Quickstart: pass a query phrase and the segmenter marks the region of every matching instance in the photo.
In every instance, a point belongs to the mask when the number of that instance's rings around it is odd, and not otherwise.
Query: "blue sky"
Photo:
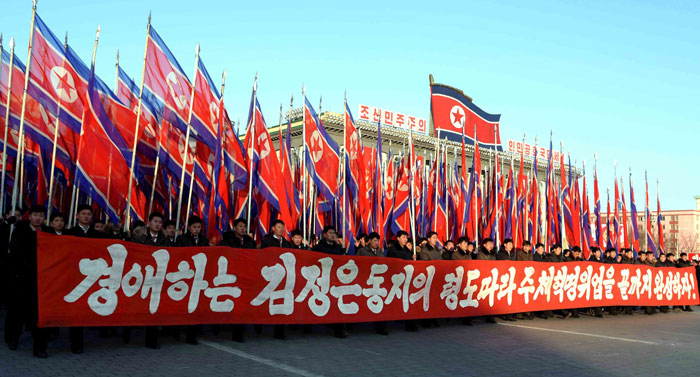
[[[693,195],[700,195],[700,25],[700,2],[595,1],[577,2],[550,1],[526,2],[459,1],[453,2],[334,2],[128,1],[112,2],[40,0],[37,12],[60,38],[68,31],[70,45],[87,61],[91,55],[96,26],[103,26],[96,61],[97,74],[112,85],[116,50],[120,49],[120,65],[140,82],[148,11],[153,11],[153,24],[191,78],[194,67],[195,44],[201,42],[201,57],[217,83],[224,67],[227,71],[226,105],[234,120],[246,117],[254,74],[259,72],[259,98],[269,124],[277,123],[280,102],[287,106],[292,93],[298,106],[303,82],[313,104],[323,95],[323,109],[341,112],[345,89],[353,111],[360,102],[428,118],[429,108],[428,73],[434,74],[436,81],[458,87],[474,98],[474,102],[488,112],[501,114],[501,139],[521,139],[524,131],[530,144],[537,135],[542,146],[552,129],[556,146],[561,140],[579,166],[586,159],[588,174],[592,173],[593,154],[597,151],[601,193],[613,185],[613,161],[618,160],[618,174],[624,176],[627,187],[628,168],[632,167],[639,208],[643,206],[643,170],[649,170],[651,201],[656,196],[655,181],[659,178],[663,209],[694,209]],[[0,24],[7,45],[10,36],[16,37],[18,57],[25,61],[32,1],[24,0],[1,5]]]

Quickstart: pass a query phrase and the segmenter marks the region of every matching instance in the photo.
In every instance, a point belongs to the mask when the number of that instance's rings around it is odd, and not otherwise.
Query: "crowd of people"
[[[92,206],[80,205],[77,209],[77,225],[66,229],[66,216],[55,211],[46,222],[46,209],[41,206],[32,206],[25,220],[19,220],[20,212],[5,214],[0,222],[0,275],[3,279],[0,289],[0,304],[6,307],[4,338],[9,350],[17,350],[23,330],[30,331],[33,339],[33,354],[40,358],[47,358],[47,343],[60,335],[57,328],[38,328],[37,255],[37,232],[80,237],[124,240],[146,245],[164,247],[213,246],[205,236],[202,220],[196,216],[189,217],[184,232],[178,232],[174,221],[165,219],[161,213],[154,212],[149,215],[147,223],[137,221],[128,233],[115,228],[109,223],[93,219]],[[553,245],[547,253],[542,243],[522,242],[522,247],[516,249],[512,239],[505,239],[498,249],[491,238],[483,239],[477,250],[476,244],[465,237],[440,242],[437,232],[430,232],[414,244],[406,231],[399,231],[392,240],[387,240],[385,248],[378,233],[357,235],[355,246],[355,256],[387,257],[408,260],[481,260],[526,261],[558,263],[584,261],[612,264],[641,264],[653,267],[695,267],[700,281],[700,266],[685,253],[680,254],[677,261],[674,253],[659,254],[658,258],[651,252],[635,252],[631,249],[614,250],[591,247],[589,259],[584,259],[581,248],[577,246],[567,249],[558,244]],[[248,233],[246,219],[236,219],[232,231],[224,232],[219,246],[243,249],[278,247],[307,250],[326,254],[339,255],[347,254],[342,241],[333,226],[324,227],[319,239],[304,240],[300,231],[293,231],[287,240],[284,221],[274,221],[268,234],[262,238],[259,245]],[[536,317],[547,319],[557,315],[562,318],[577,317],[582,313],[597,317],[622,314],[633,315],[635,307],[595,307],[586,309],[575,309],[482,317],[487,323],[495,323],[497,318],[505,321],[530,320]],[[179,339],[183,326],[145,327],[145,347],[159,349],[159,335],[165,334]],[[84,352],[84,327],[73,327],[68,329],[71,353],[80,354]],[[100,337],[120,336],[125,344],[131,341],[132,327],[123,327],[120,334],[114,326],[97,328]],[[231,331],[233,341],[245,342],[245,325],[212,325],[211,330],[216,333],[225,329]],[[428,328],[440,325],[436,319],[403,321],[406,331],[418,331],[419,327]],[[186,344],[198,345],[198,336],[205,330],[202,325],[184,326]],[[334,335],[339,338],[346,338],[353,325],[340,323],[331,325]],[[640,307],[644,314],[669,313],[670,307]],[[274,325],[274,338],[286,340],[286,325]],[[388,335],[386,322],[376,322],[373,327],[377,334]],[[313,331],[310,325],[294,326],[306,333]],[[692,311],[691,306],[673,307],[674,311]],[[472,318],[460,318],[463,325],[472,325]],[[262,326],[256,325],[252,328],[259,334],[262,330]]]

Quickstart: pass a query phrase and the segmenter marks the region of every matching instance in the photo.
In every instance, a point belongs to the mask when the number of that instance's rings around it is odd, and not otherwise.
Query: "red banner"
[[[97,240],[38,234],[39,326],[166,325],[208,323],[327,323],[381,321],[421,318],[458,317],[583,307],[618,306],[695,305],[700,301],[694,268],[652,268],[641,265],[614,265],[583,262],[553,264],[549,263],[494,261],[406,261],[386,258],[343,256],[331,256],[315,252],[272,248],[260,250],[241,250],[222,247],[157,248],[113,240]]]

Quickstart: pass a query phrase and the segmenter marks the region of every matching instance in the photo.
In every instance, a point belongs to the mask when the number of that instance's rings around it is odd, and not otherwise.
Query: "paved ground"
[[[131,345],[123,345],[119,337],[99,339],[95,331],[86,331],[86,352],[82,355],[73,355],[68,351],[67,331],[62,331],[60,338],[49,344],[49,359],[41,360],[31,356],[31,337],[25,333],[16,352],[0,346],[0,376],[109,376],[113,375],[146,376],[156,375],[179,376],[209,375],[282,376],[448,376],[481,375],[497,376],[530,375],[592,376],[697,375],[700,364],[700,310],[696,305],[695,312],[662,314],[607,317],[602,319],[582,315],[580,319],[560,319],[502,322],[494,325],[475,320],[473,327],[461,326],[457,320],[441,321],[441,328],[423,329],[416,333],[406,333],[400,323],[391,323],[389,336],[374,335],[371,325],[355,325],[351,337],[344,339],[332,338],[330,329],[315,325],[313,334],[307,336],[297,329],[289,329],[287,341],[271,339],[271,326],[265,327],[262,335],[254,334],[251,328],[247,329],[247,343],[241,344],[230,341],[230,332],[223,332],[216,336],[208,332],[197,346],[188,345],[165,336],[161,337],[162,350],[153,350],[142,347],[143,331],[134,331]],[[4,313],[0,311],[0,319],[4,320]]]

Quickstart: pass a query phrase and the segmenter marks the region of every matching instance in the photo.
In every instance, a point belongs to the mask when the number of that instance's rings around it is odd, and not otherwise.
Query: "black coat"
[[[493,250],[489,252],[485,247],[481,246],[480,247],[479,252],[477,256],[477,260],[496,260],[496,254]]]
[[[514,249],[509,253],[503,248],[496,254],[496,260],[504,260],[515,261],[516,259],[516,253]]]
[[[394,244],[390,246],[387,252],[387,257],[395,258],[399,259],[408,260],[413,260],[413,253],[408,247],[399,245],[397,241]]]
[[[227,231],[223,233],[222,241],[219,244],[219,246],[226,246],[234,248],[249,249],[255,249],[257,245],[251,236],[245,235],[241,238],[237,236],[233,231]]]
[[[184,234],[184,235],[177,237],[176,244],[175,246],[180,247],[193,247],[195,246],[200,247],[204,247],[209,246],[209,240],[200,233],[196,237],[189,233]]]
[[[556,255],[554,252],[547,254],[547,262],[554,263],[559,263],[564,262],[564,259],[563,254]]]
[[[327,254],[338,255],[345,255],[345,250],[340,244],[336,243],[330,244],[325,239],[321,239],[316,246],[314,246],[312,250],[315,251]]]
[[[137,243],[145,245],[160,247],[166,247],[173,246],[170,241],[167,237],[164,232],[160,231],[157,235],[155,242],[154,242],[148,229],[145,234],[133,237],[131,240],[131,242]]]
[[[262,238],[261,247],[261,248],[274,247],[290,248],[291,247],[291,243],[285,239],[284,238],[278,239],[276,239],[272,234],[268,234]]]
[[[93,227],[89,227],[87,231],[85,231],[78,225],[73,227],[66,230],[63,234],[73,236],[87,238],[94,238],[96,239],[107,238],[105,233],[97,231]]]
[[[361,256],[383,257],[384,255],[383,251],[381,248],[373,249],[368,245],[363,247],[362,247],[357,250],[356,255]]]
[[[534,253],[533,256],[533,261],[540,262],[548,262],[548,259],[547,254],[542,254]]]
[[[681,259],[679,259],[676,264],[676,267],[681,268],[688,267],[692,266],[691,265],[690,261],[685,261]]]
[[[28,221],[20,221],[16,223],[9,243],[8,278],[8,307],[24,308],[24,312],[28,317],[26,323],[34,327],[38,321],[37,254],[37,231],[33,231]]]

